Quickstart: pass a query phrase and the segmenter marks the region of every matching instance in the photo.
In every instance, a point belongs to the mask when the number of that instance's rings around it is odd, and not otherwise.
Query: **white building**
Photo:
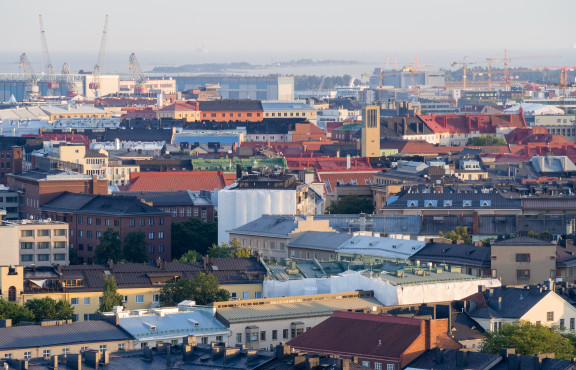
[[[296,180],[294,176],[285,174],[277,174],[273,175],[252,175],[246,176],[231,186],[219,191],[217,195],[218,213],[218,242],[229,242],[229,231],[261,217],[265,214],[276,215],[311,214],[318,214],[322,209],[323,198],[308,185]]]
[[[68,240],[69,228],[67,223],[48,220],[31,220],[23,219],[25,220],[3,221],[0,227],[0,252],[2,265],[22,265],[49,266],[53,264],[65,265],[69,264],[69,257]]]

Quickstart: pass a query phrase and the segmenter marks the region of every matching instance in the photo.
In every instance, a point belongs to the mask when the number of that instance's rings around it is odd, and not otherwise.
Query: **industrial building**
[[[273,100],[292,101],[294,98],[294,77],[265,77],[243,76],[179,76],[174,77],[178,91],[184,91],[201,88],[207,85],[220,85],[219,94],[222,99],[240,99]]]

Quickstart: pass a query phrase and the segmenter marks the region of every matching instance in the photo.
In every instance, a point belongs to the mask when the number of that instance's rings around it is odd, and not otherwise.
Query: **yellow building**
[[[361,151],[362,157],[380,157],[380,108],[377,106],[366,106],[363,111],[363,116],[361,132]]]
[[[101,108],[97,108],[92,105],[70,104],[66,105],[53,105],[41,106],[41,109],[48,115],[51,122],[61,119],[78,118],[108,118],[112,116],[112,113]]]
[[[262,286],[266,271],[263,265],[255,258],[219,258],[211,259],[205,258],[202,262],[188,263],[173,262],[149,264],[126,263],[103,265],[80,265],[49,267],[0,267],[0,292],[3,298],[22,304],[32,299],[49,297],[55,300],[65,300],[71,303],[74,308],[76,321],[91,320],[98,309],[102,295],[104,277],[110,275],[115,277],[118,287],[118,293],[124,297],[124,306],[127,310],[150,309],[158,306],[160,290],[167,281],[174,278],[191,279],[200,272],[216,275],[220,283],[220,287],[229,291],[233,299],[253,299],[262,297]]]
[[[197,101],[176,101],[175,103],[162,108],[156,111],[156,115],[158,119],[166,118],[169,119],[183,119],[188,122],[192,122],[199,121],[201,112],[199,110],[199,105]]]

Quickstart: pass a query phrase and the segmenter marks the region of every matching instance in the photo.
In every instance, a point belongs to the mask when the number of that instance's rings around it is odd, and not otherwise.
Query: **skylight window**
[[[444,200],[443,205],[445,207],[451,207],[453,204],[452,200]]]
[[[472,203],[472,201],[470,200],[464,200],[463,203],[463,207],[471,207]]]

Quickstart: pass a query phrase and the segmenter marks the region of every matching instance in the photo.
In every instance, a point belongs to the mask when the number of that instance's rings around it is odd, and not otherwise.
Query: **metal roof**
[[[379,301],[372,297],[367,297],[363,298],[357,297],[351,298],[338,298],[315,301],[296,302],[294,303],[264,304],[255,306],[224,308],[218,309],[218,314],[230,323],[234,323],[249,322],[271,320],[292,319],[304,317],[331,316],[334,311],[354,309],[362,309],[377,305],[382,305]]]
[[[367,236],[357,236],[342,244],[336,251],[340,254],[359,254],[363,255],[374,256],[391,259],[405,259],[409,258],[415,253],[424,247],[425,243],[421,241],[387,238]]]
[[[96,320],[92,321],[76,322],[68,324],[45,326],[34,325],[4,328],[0,328],[0,349],[4,350],[22,348],[33,348],[94,342],[100,342],[133,339],[129,335],[120,328],[113,325],[105,321]]]
[[[314,249],[318,249],[331,251],[335,251],[340,246],[353,237],[351,234],[330,232],[306,231],[288,243],[287,247]]]
[[[226,326],[213,317],[211,313],[205,310],[200,310],[189,312],[167,313],[163,316],[156,314],[139,316],[119,317],[119,326],[125,330],[138,340],[148,340],[193,335],[199,336],[206,335],[214,335],[220,333],[228,333]]]

